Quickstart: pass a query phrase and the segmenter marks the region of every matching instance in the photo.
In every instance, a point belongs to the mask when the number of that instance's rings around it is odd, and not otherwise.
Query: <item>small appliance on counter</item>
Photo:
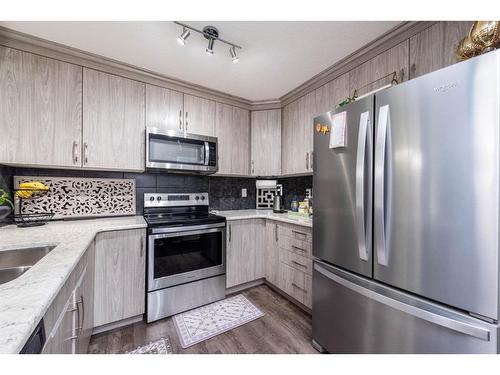
[[[281,196],[281,210],[283,207],[283,199],[282,201],[283,190],[282,185],[277,183],[277,180],[256,180],[256,209],[274,209],[275,201],[275,196]]]
[[[276,213],[285,213],[286,211],[284,208],[283,203],[283,199],[281,195],[276,195],[274,196],[273,205],[273,212]]]

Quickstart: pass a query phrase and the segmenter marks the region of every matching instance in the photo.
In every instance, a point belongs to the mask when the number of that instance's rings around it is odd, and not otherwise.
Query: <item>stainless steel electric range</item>
[[[226,240],[226,218],[208,212],[208,193],[172,194],[153,193],[155,194],[144,194],[144,217],[148,225],[147,289],[147,323],[225,298],[226,268],[225,262]]]

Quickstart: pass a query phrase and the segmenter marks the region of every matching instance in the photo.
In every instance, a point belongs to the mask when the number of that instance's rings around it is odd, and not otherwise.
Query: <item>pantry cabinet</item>
[[[73,167],[80,166],[82,119],[82,67],[9,48],[0,46],[0,163],[30,166],[38,166]]]
[[[216,103],[216,136],[218,139],[218,158],[219,169],[218,174],[227,175],[238,175],[245,176],[249,175],[250,155],[250,116],[249,111],[233,106],[221,103]]]
[[[209,136],[215,136],[215,124],[216,104],[214,101],[187,94],[184,94],[184,132]]]
[[[157,86],[146,84],[146,127],[152,127],[164,130],[183,131],[184,96],[183,93]]]
[[[145,267],[146,247],[145,229],[104,232],[97,235],[95,242],[94,310],[94,328],[116,322],[143,314],[145,310]]]
[[[469,21],[448,21],[446,22],[437,22],[434,25],[410,38],[409,46],[410,54],[410,78],[415,78],[422,75],[458,62],[456,55],[456,48],[461,39],[467,35],[471,27],[473,22]]]
[[[367,93],[387,85],[391,83],[393,77],[392,73],[396,73],[396,78],[399,83],[408,80],[409,64],[409,41],[407,40],[378,55],[350,71],[349,74],[349,92],[351,97],[356,90],[358,97]]]
[[[275,110],[253,111],[251,114],[251,168],[250,172],[252,176],[277,176],[281,174],[281,110],[277,109]]]
[[[116,169],[132,171],[143,171],[145,167],[145,99],[145,87],[143,83],[90,69],[83,68],[83,166],[92,169]]]

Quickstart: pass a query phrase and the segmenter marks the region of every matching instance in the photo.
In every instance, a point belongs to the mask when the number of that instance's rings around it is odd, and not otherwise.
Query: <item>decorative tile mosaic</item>
[[[277,184],[275,189],[271,188],[257,188],[256,201],[256,209],[269,209],[273,207],[273,203],[275,195],[283,195],[283,188],[281,184]]]
[[[39,181],[49,186],[49,191],[40,196],[21,200],[16,197],[16,211],[23,214],[32,213],[40,213],[55,212],[53,219],[73,217],[90,217],[135,215],[136,209],[135,179],[117,179],[69,177],[14,176],[14,188],[18,187],[21,182]]]

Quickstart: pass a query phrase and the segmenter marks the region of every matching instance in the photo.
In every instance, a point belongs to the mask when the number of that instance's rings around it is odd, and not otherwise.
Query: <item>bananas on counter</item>
[[[16,191],[16,195],[20,198],[27,199],[25,198],[30,198],[33,194],[39,191],[48,191],[49,187],[41,182],[35,181],[30,181],[28,182],[24,182],[19,184],[19,190]]]

